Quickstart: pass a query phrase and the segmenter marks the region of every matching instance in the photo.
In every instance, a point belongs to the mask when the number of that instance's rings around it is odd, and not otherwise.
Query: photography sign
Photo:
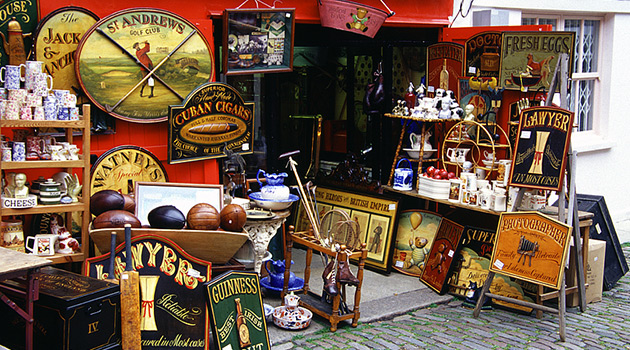
[[[169,107],[169,147],[168,160],[170,164],[222,157],[227,150],[240,154],[249,154],[253,152],[252,148],[254,124],[254,103],[245,103],[239,93],[230,85],[215,82],[201,85],[187,96],[182,105]]]
[[[490,271],[556,289],[560,289],[569,243],[571,227],[537,212],[512,212],[510,213],[502,213],[497,228],[497,234],[491,259]]]
[[[574,113],[560,108],[539,106],[525,109],[521,113],[515,151],[513,157],[509,185],[513,186],[560,191],[566,163],[566,157],[568,150],[573,123]]]
[[[230,271],[205,284],[208,309],[213,321],[212,326],[214,341],[216,349],[252,349],[261,350],[270,349],[269,337],[261,297],[259,280],[257,273]]]

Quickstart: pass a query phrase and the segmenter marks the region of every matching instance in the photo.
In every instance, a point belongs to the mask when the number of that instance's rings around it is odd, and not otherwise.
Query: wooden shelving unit
[[[350,259],[358,259],[358,271],[356,276],[360,281],[355,291],[353,307],[345,311],[341,306],[342,302],[347,298],[346,287],[337,280],[337,290],[339,290],[339,294],[333,297],[331,303],[322,300],[322,296],[315,293],[309,290],[309,284],[311,269],[311,263],[314,251],[326,254],[330,259],[334,259],[337,254],[335,251],[321,245],[311,232],[294,232],[294,226],[289,226],[288,232],[285,236],[286,242],[284,286],[281,295],[282,301],[287,292],[290,273],[291,261],[291,252],[294,242],[306,247],[306,262],[304,274],[304,283],[303,294],[300,294],[300,305],[308,309],[314,313],[324,318],[328,319],[331,324],[330,331],[335,332],[340,321],[352,319],[351,327],[357,327],[360,314],[360,307],[361,291],[363,280],[364,267],[367,254],[366,244],[363,243],[360,250],[355,250],[349,254],[345,252],[339,252],[337,257],[339,261],[347,261]]]
[[[82,132],[82,153],[80,160],[64,161],[53,161],[47,160],[11,162],[4,162],[0,160],[0,168],[4,171],[10,170],[58,168],[72,175],[74,169],[81,168],[83,173],[81,183],[83,185],[80,198],[78,203],[51,205],[38,205],[32,208],[18,209],[0,208],[0,216],[31,215],[50,213],[65,213],[66,228],[70,229],[71,217],[72,212],[82,212],[81,233],[81,252],[72,254],[57,254],[45,257],[55,263],[82,262],[88,257],[89,235],[88,231],[90,219],[89,203],[90,195],[89,191],[90,173],[90,105],[86,104],[82,106],[82,115],[78,121],[55,121],[47,120],[43,121],[27,120],[0,120],[0,134],[3,129],[26,128],[65,128],[65,142],[73,143],[73,131],[77,130]]]

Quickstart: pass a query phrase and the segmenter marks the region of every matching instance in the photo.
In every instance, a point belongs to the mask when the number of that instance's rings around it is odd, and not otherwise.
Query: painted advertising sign
[[[241,96],[232,86],[222,83],[207,83],[200,86],[191,93],[180,106],[169,106],[169,147],[168,160],[170,164],[222,157],[227,149],[240,154],[249,154],[253,152],[252,148],[254,124],[254,103],[245,103]]]
[[[204,285],[206,293],[208,309],[212,319],[212,327],[215,349],[249,349],[264,350],[271,349],[260,289],[258,274],[250,272],[243,272],[231,271],[221,275]]]
[[[140,276],[141,312],[141,343],[143,349],[210,349],[209,328],[209,318],[204,300],[204,289],[203,284],[211,279],[211,263],[191,256],[169,239],[157,235],[147,234],[132,238],[131,245],[133,268]],[[108,278],[112,273],[109,269],[109,254],[87,259],[85,265],[85,274],[91,277],[102,279]],[[116,247],[114,277],[118,279],[125,268],[125,248],[124,243]]]
[[[501,214],[497,229],[497,235],[491,259],[490,271],[502,274],[552,288],[559,289],[563,280],[562,278],[569,245],[571,227],[537,212],[507,212]]]
[[[82,93],[77,79],[74,67],[74,60],[77,47],[85,32],[89,30],[98,20],[97,16],[89,10],[83,8],[70,6],[61,8],[49,14],[39,22],[34,39],[34,48],[35,60],[44,62],[43,71],[53,77],[53,85],[55,89],[69,90],[76,94]]]
[[[501,32],[495,31],[489,31],[476,34],[468,39],[465,44],[465,56],[464,75],[469,77],[473,76],[486,77],[498,77],[499,74],[500,62]]]
[[[25,62],[31,48],[33,39],[31,34],[34,32],[38,21],[39,5],[37,0],[8,0],[6,1],[0,1],[0,34],[3,42],[0,46],[0,65],[4,66],[8,64],[17,65]],[[9,23],[14,19],[19,26],[19,31],[12,29],[9,33]]]
[[[570,136],[573,124],[574,112],[555,107],[538,106],[524,109],[521,113],[515,151],[513,156],[509,182],[510,186],[533,188],[560,191],[566,164],[566,157],[570,143]]]
[[[419,277],[425,267],[434,239],[442,218],[439,214],[434,213],[421,210],[406,210],[399,215],[393,259],[393,268],[405,274],[413,276]]]
[[[501,50],[500,85],[506,89],[526,91],[531,90],[535,91],[540,88],[549,89],[559,56],[563,53],[569,54],[569,67],[572,67],[575,36],[575,32],[503,32]]]
[[[460,246],[462,236],[464,227],[448,219],[443,218],[438,229],[425,266],[420,279],[432,289],[441,294],[445,293],[447,289],[447,278],[452,270],[455,266],[455,258]]]
[[[214,62],[210,48],[205,38],[188,20],[168,11],[148,8],[133,8],[120,11],[101,19],[85,34],[78,47],[75,66],[80,84],[92,102],[113,116],[128,121],[143,123],[159,122],[168,119],[168,106],[179,104],[196,87],[210,80],[214,73]]]
[[[462,241],[462,247],[459,254],[459,260],[453,270],[449,283],[449,293],[463,297],[467,295],[468,289],[476,285],[479,289],[482,287],[489,273],[490,260],[496,235],[496,231],[476,227],[466,226],[464,230]],[[489,290],[492,294],[502,295],[511,298],[530,302],[534,302],[530,297],[526,296],[521,285],[509,277],[496,273]],[[526,312],[531,312],[532,308],[518,305],[513,303],[493,299],[493,304],[508,308],[517,309]]]
[[[464,47],[458,44],[446,42],[442,42],[431,45],[427,47],[427,63],[426,67],[427,83],[427,87],[436,89],[441,88],[445,90],[451,90],[458,93],[458,79],[462,76],[462,72],[464,64]]]

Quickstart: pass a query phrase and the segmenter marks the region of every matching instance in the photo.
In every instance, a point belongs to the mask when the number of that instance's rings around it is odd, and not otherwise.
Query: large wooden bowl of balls
[[[193,206],[186,215],[173,206],[167,205],[156,207],[149,214],[150,227],[141,227],[140,222],[124,203],[126,198],[119,198],[115,191],[91,197],[91,212],[95,217],[92,221],[90,228],[90,236],[101,255],[110,252],[111,236],[112,231],[116,233],[116,245],[124,243],[124,223],[132,223],[131,235],[134,237],[145,234],[156,234],[170,239],[192,256],[208,261],[214,264],[226,264],[247,240],[249,235],[242,229],[246,219],[246,211],[240,206],[236,204],[227,205],[220,211],[206,203],[199,203]]]

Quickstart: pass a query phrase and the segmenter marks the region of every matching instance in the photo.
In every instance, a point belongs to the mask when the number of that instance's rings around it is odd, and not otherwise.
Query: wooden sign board
[[[501,32],[495,31],[489,31],[476,34],[468,39],[465,44],[465,55],[464,76],[494,77],[498,77],[500,65]]]
[[[330,210],[337,209],[345,211],[351,218],[359,224],[358,242],[357,247],[362,243],[366,243],[368,252],[365,265],[369,268],[380,272],[389,273],[391,266],[390,262],[393,245],[392,244],[395,232],[395,224],[398,211],[398,200],[381,197],[369,196],[346,191],[329,189],[318,186],[316,190],[316,200],[320,219]],[[296,222],[296,231],[305,231],[309,229],[309,222],[303,206],[299,206]],[[329,228],[320,228],[321,233]]]
[[[19,24],[22,32],[20,40],[25,44],[22,46],[12,44],[0,45],[0,65],[4,66],[9,64],[16,65],[24,62],[29,55],[33,39],[31,34],[35,31],[39,17],[39,1],[32,0],[28,1],[20,0],[10,0],[6,1],[0,1],[0,31],[4,36],[6,42],[11,43],[8,32],[8,24],[14,18]]]
[[[398,271],[408,275],[419,277],[424,269],[434,240],[442,218],[439,214],[421,210],[405,210],[399,216],[393,258],[393,268]]]
[[[198,87],[187,96],[182,105],[169,107],[169,145],[168,160],[169,164],[194,161],[215,158],[226,156],[226,150],[241,154],[253,154],[254,108],[254,103],[245,103],[238,91],[228,84],[212,82],[204,84]]]
[[[243,272],[231,271],[221,275],[204,285],[209,312],[212,318],[212,327],[215,349],[248,349],[265,350],[271,348],[260,290],[258,274],[250,272]]]
[[[503,32],[501,46],[501,63],[499,75],[500,85],[506,89],[526,91],[535,91],[540,88],[549,89],[558,59],[562,53],[567,53],[570,61],[568,67],[573,67],[573,56],[575,37],[575,32],[533,32]],[[558,84],[558,92],[560,84]]]
[[[95,14],[88,10],[80,7],[68,6],[56,10],[50,13],[39,22],[34,39],[35,60],[44,62],[43,71],[52,76],[54,89],[69,90],[73,93],[85,96],[82,92],[78,83],[74,67],[74,59],[77,47],[83,36],[99,19]]]
[[[445,90],[451,90],[457,93],[458,89],[458,80],[462,74],[464,62],[464,47],[459,44],[447,42],[442,42],[431,45],[427,47],[427,52],[426,77],[427,87],[432,87],[435,89],[441,88]],[[446,80],[440,79],[444,71],[448,72],[448,76]]]
[[[571,227],[537,212],[506,212],[501,214],[497,228],[497,235],[491,259],[490,271],[498,273],[556,289],[560,289],[569,245]]]
[[[559,191],[562,185],[574,116],[573,112],[559,108],[539,106],[526,109],[521,112],[518,135],[510,172],[509,185],[514,186]]]
[[[479,288],[481,288],[489,274],[489,270],[490,260],[496,235],[496,231],[477,227],[465,226],[462,242],[462,247],[459,254],[460,258],[454,269],[449,282],[449,293],[462,297],[466,296],[467,290],[473,282]],[[534,302],[530,297],[526,296],[524,290],[518,282],[507,276],[499,274],[495,274],[490,289],[490,293],[501,295],[515,299],[531,302]],[[528,313],[532,311],[532,308],[496,299],[492,299],[494,304],[502,307],[519,310]]]
[[[203,284],[211,279],[211,263],[191,256],[169,239],[155,235],[141,235],[131,239],[132,248],[133,269],[139,272],[141,297],[141,341],[143,349],[210,349],[209,328],[209,318],[204,300],[204,291]],[[109,254],[87,259],[85,263],[85,275],[100,279],[107,278],[113,272],[109,270]],[[125,248],[124,243],[116,247],[114,277],[118,279],[125,268]]]
[[[448,219],[443,218],[438,229],[436,236],[428,257],[427,262],[420,279],[431,288],[440,294],[445,293],[448,286],[447,279],[455,266],[455,258],[458,251],[459,250],[464,227]]]

